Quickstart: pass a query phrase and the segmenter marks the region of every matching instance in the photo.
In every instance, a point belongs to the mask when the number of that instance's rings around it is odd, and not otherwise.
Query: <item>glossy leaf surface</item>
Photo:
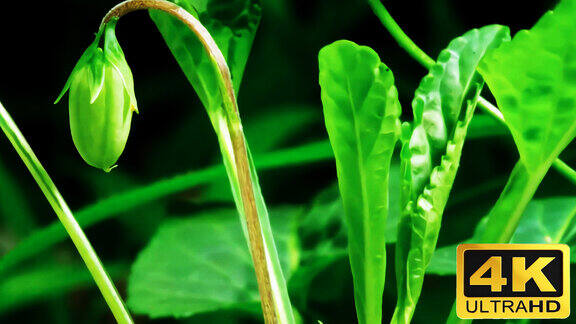
[[[531,173],[540,168],[548,168],[557,156],[576,135],[576,36],[576,0],[563,0],[553,11],[544,15],[532,29],[518,32],[512,41],[487,54],[480,66],[480,71],[495,97],[515,140],[522,161]]]
[[[260,0],[179,0],[174,2],[196,16],[211,34],[224,56],[230,69],[235,90],[238,92],[246,63],[249,55],[254,37],[260,21],[261,13]],[[213,65],[196,36],[183,24],[171,16],[152,10],[150,14],[175,58],[207,109],[217,108],[222,102],[217,78]]]
[[[348,249],[354,282],[354,291],[357,314],[360,323],[380,323],[382,314],[382,296],[384,287],[386,258],[385,243],[386,218],[388,213],[388,183],[390,163],[399,132],[399,123],[400,107],[392,73],[380,60],[377,54],[369,48],[347,41],[338,41],[323,48],[319,53],[321,94],[326,125],[332,147],[335,153],[340,192],[343,202],[346,221],[348,228]]]
[[[508,29],[501,26],[493,25],[470,31],[450,43],[447,49],[441,52],[437,61],[416,91],[413,103],[414,121],[413,125],[405,124],[403,128],[403,146],[402,151],[403,203],[404,209],[399,224],[396,248],[396,270],[398,290],[398,300],[392,323],[409,323],[414,312],[422,287],[426,268],[434,251],[440,228],[442,215],[458,168],[461,153],[468,127],[476,106],[476,102],[483,85],[482,79],[476,71],[477,66],[486,51],[497,46],[503,41],[509,38]]]
[[[205,107],[216,133],[235,202],[245,235],[248,241],[244,204],[254,204],[260,224],[271,294],[271,301],[274,305],[274,313],[280,323],[294,323],[294,317],[281,267],[279,262],[266,207],[259,185],[248,145],[244,138],[242,147],[233,147],[231,128],[243,129],[237,112],[231,103],[237,98],[228,98],[225,105],[221,93],[223,88],[222,77],[218,75],[213,62],[207,55],[195,35],[180,22],[166,14],[152,12],[151,14],[177,61]],[[260,6],[257,0],[212,0],[208,1],[184,0],[177,3],[196,17],[205,26],[222,53],[228,65],[234,89],[237,94],[244,69],[260,18]],[[248,163],[254,201],[244,202],[241,195],[239,172],[235,155],[247,155]]]

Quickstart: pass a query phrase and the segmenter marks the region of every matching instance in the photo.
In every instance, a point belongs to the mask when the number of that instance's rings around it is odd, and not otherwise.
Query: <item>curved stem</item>
[[[12,119],[0,102],[0,126],[34,178],[69,235],[95,281],[118,323],[127,324],[133,322],[120,297],[113,283],[106,272],[84,232],[77,222],[69,208],[53,182]]]
[[[243,211],[245,218],[250,249],[256,274],[264,318],[266,323],[277,323],[279,318],[275,304],[274,296],[268,264],[269,261],[260,221],[252,179],[250,161],[240,119],[230,71],[223,55],[208,31],[194,16],[176,4],[163,0],[128,0],[117,5],[102,19],[101,28],[112,18],[119,18],[128,13],[139,10],[154,9],[170,14],[186,25],[199,39],[212,62],[219,78],[220,91],[224,102],[224,111],[232,148],[234,163],[236,168]]]
[[[552,166],[562,175],[568,179],[574,184],[576,184],[576,171],[573,169],[563,161],[558,158],[553,162]]]
[[[407,52],[411,56],[422,65],[429,69],[436,62],[429,56],[412,41],[400,27],[380,1],[381,0],[368,0],[368,2],[374,12],[381,22],[386,28],[402,48],[404,48]]]
[[[504,125],[506,125],[504,117],[501,111],[494,105],[487,100],[480,96],[479,95],[478,102],[478,103],[486,112],[497,120]]]
[[[396,22],[385,7],[380,0],[367,0],[373,11],[377,17],[402,48],[417,61],[426,68],[428,69],[434,64],[434,60],[427,54],[410,38],[404,32]],[[478,102],[479,106],[486,112],[504,124],[505,124],[505,119],[498,107],[491,103],[483,97],[479,97]],[[559,172],[573,183],[576,184],[576,171],[572,169],[565,163],[561,159],[557,158],[552,165]]]

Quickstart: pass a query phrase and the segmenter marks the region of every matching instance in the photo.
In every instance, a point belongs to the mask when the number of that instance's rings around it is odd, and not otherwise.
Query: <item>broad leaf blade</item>
[[[335,154],[340,192],[343,202],[348,230],[348,249],[353,276],[356,307],[360,323],[381,323],[382,297],[384,287],[385,267],[386,218],[388,211],[388,181],[391,158],[398,137],[400,108],[392,72],[380,60],[377,54],[368,47],[359,46],[349,41],[338,41],[321,49],[319,56],[320,72],[320,81],[325,120],[331,144]]]
[[[440,228],[442,215],[458,168],[461,153],[468,127],[476,106],[476,102],[483,85],[481,77],[474,71],[486,51],[497,46],[503,41],[509,39],[508,29],[501,26],[493,25],[470,31],[451,42],[446,50],[442,51],[436,63],[417,89],[413,103],[414,121],[413,126],[405,124],[403,131],[402,166],[404,206],[402,217],[399,223],[396,250],[396,270],[398,290],[398,300],[392,323],[409,323],[414,312],[422,287],[426,268],[434,251]]]
[[[238,92],[245,67],[261,15],[260,0],[180,0],[175,2],[191,13],[195,15],[211,34],[224,56],[230,69],[235,90]],[[218,79],[213,66],[197,37],[181,22],[167,14],[151,10],[150,15],[158,28],[181,68],[196,91],[202,102],[207,109],[212,109],[221,105],[221,96],[219,90]]]
[[[554,11],[544,15],[532,29],[518,32],[512,41],[486,55],[480,66],[480,70],[490,89],[493,93],[511,131],[525,166],[532,172],[540,168],[547,168],[576,134],[576,0],[563,0]]]
[[[136,313],[149,315],[154,318],[163,317],[186,317],[201,313],[227,309],[240,309],[259,312],[259,297],[257,283],[253,271],[251,256],[238,223],[237,212],[233,210],[219,210],[186,219],[172,220],[164,224],[147,247],[141,252],[132,268],[128,289],[129,297],[128,304]],[[292,259],[294,244],[294,221],[299,210],[285,207],[274,214],[274,227],[283,267],[288,275],[295,266]]]

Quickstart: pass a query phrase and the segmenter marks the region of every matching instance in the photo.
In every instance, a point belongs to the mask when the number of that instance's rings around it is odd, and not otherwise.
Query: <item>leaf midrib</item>
[[[363,151],[360,142],[361,137],[357,126],[358,124],[357,117],[354,108],[355,106],[351,90],[350,78],[346,78],[346,82],[348,97],[351,107],[352,112],[354,133],[356,138],[355,145],[358,152],[358,166],[362,200],[362,219],[365,220],[369,214],[370,209],[367,203],[368,199],[368,193],[366,190],[366,183],[364,167]],[[368,278],[372,278],[372,270],[367,258],[369,254],[367,242],[371,242],[371,237],[369,229],[363,222],[362,231],[364,238],[364,245],[363,243],[364,253],[363,268],[365,276],[363,281],[364,285],[365,299],[364,303],[365,307],[364,311],[368,311],[369,307],[366,306],[371,299],[368,292],[372,286],[368,284]],[[365,319],[370,318],[370,314],[365,312]]]

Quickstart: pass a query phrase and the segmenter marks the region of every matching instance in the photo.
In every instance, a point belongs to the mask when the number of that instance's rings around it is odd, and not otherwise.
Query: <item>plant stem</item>
[[[231,146],[226,143],[220,143],[224,153],[229,156],[236,169],[234,175],[237,179],[241,201],[238,207],[242,209],[248,236],[249,245],[254,265],[261,301],[264,319],[266,323],[285,322],[292,318],[291,307],[284,304],[288,296],[285,286],[278,283],[278,278],[268,263],[278,263],[273,252],[266,245],[265,239],[274,248],[270,230],[263,232],[259,213],[256,201],[256,192],[257,184],[253,183],[251,164],[239,115],[237,103],[229,68],[223,55],[214,40],[204,26],[192,15],[182,8],[175,4],[164,0],[128,0],[117,5],[102,19],[101,29],[111,18],[119,18],[127,13],[139,10],[154,9],[162,11],[175,17],[183,23],[198,37],[214,66],[219,78],[219,85],[224,105],[224,117],[226,125],[214,125],[217,129],[226,130],[225,140],[230,140]],[[281,297],[275,299],[274,288]],[[213,124],[217,117],[213,117]]]
[[[12,119],[0,102],[0,126],[34,178],[69,235],[95,281],[118,323],[133,323],[133,322],[120,297],[114,285],[110,279],[88,239],[74,217],[66,203],[53,182]]]
[[[519,161],[514,168],[505,187],[496,203],[489,213],[484,233],[481,237],[481,243],[508,243],[512,237],[525,210],[528,204],[531,200],[548,169],[549,168],[543,168],[534,173],[529,173],[522,161]],[[450,314],[447,323],[452,324],[460,324],[471,323],[471,320],[459,319],[456,312],[456,303],[454,303]]]
[[[393,18],[380,0],[367,0],[373,11],[385,27],[402,48],[418,62],[423,66],[428,69],[436,62],[428,55],[416,44],[413,41],[400,27]],[[489,114],[504,124],[505,124],[505,120],[503,114],[497,107],[484,98],[480,96],[478,100],[478,103],[481,108]],[[571,168],[564,162],[558,158],[557,158],[552,165],[554,168],[573,183],[576,184],[576,171]]]
[[[488,215],[487,222],[485,226],[485,230],[481,238],[481,243],[508,243],[512,237],[525,210],[534,195],[548,168],[544,168],[531,174],[520,159],[514,168],[502,193]]]
[[[574,184],[576,184],[576,171],[569,166],[563,161],[558,158],[553,162],[552,166],[562,175],[568,179]]]
[[[380,1],[381,0],[368,0],[368,2],[374,12],[381,22],[402,48],[417,61],[422,65],[428,69],[434,65],[435,61],[429,56],[410,39],[393,18],[388,11]]]

